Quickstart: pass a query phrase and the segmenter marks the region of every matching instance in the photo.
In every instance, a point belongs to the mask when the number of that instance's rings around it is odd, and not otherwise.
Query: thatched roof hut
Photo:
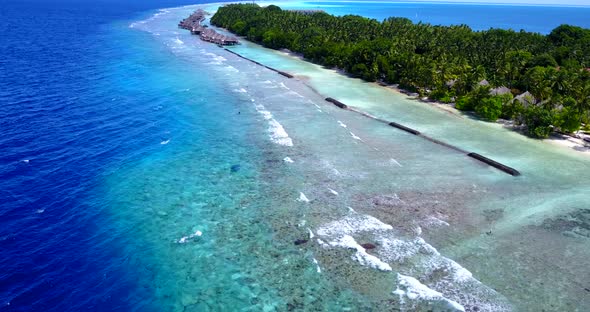
[[[488,86],[491,84],[485,79],[481,80],[478,84],[478,86]]]
[[[519,95],[514,98],[514,101],[518,101],[519,102],[525,107],[527,107],[531,105],[536,105],[537,101],[534,97],[530,92],[526,91],[526,92]]]
[[[497,95],[511,94],[511,90],[508,88],[504,86],[501,86],[490,90],[490,94],[494,96]]]

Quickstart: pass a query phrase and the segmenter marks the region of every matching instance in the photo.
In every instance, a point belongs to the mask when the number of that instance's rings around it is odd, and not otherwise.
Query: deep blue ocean
[[[240,182],[240,188],[247,188],[258,173],[257,155],[245,136],[253,126],[248,120],[238,119],[237,102],[228,97],[205,75],[197,75],[190,62],[178,59],[147,33],[131,29],[128,24],[151,16],[157,8],[177,6],[197,2],[156,0],[144,1],[66,1],[0,0],[0,311],[165,311],[160,300],[174,296],[147,281],[161,270],[176,271],[161,264],[164,254],[155,252],[147,236],[161,225],[155,222],[150,229],[141,228],[139,220],[150,222],[148,218],[129,220],[129,209],[144,210],[156,192],[165,196],[166,187],[178,190],[186,180],[178,181],[180,172],[195,179],[195,185],[205,173],[198,168],[206,168],[224,177],[239,169],[245,180]],[[566,20],[589,28],[588,9],[527,8],[518,10],[515,16],[484,21],[475,18],[483,10],[501,16],[509,9],[493,7],[446,7],[442,10],[429,6],[418,9],[416,16],[429,18],[430,23],[449,23],[443,16],[471,16],[465,20],[450,19],[450,23],[468,23],[477,29],[493,26],[544,32]],[[371,4],[361,13],[379,18],[384,10]],[[211,182],[209,192],[222,194],[224,183]],[[131,198],[125,189],[142,189]],[[414,14],[407,6],[402,16]],[[155,215],[167,216],[168,212],[156,211]],[[192,162],[190,170],[183,167]]]
[[[154,14],[146,10],[183,4],[189,1],[3,1],[0,7],[0,194],[0,311],[76,311],[145,310],[150,306],[150,290],[137,284],[138,273],[123,250],[134,235],[111,223],[102,211],[109,202],[95,193],[101,181],[120,167],[154,153],[168,137],[168,133],[183,128],[182,115],[175,109],[184,102],[175,92],[180,86],[166,83],[167,55],[156,45],[151,45],[145,33],[129,30],[129,21]]]

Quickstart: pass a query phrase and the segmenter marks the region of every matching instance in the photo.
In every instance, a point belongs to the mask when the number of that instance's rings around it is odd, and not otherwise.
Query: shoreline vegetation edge
[[[414,135],[418,136],[433,143],[449,148],[481,162],[497,169],[512,176],[520,176],[521,174],[518,170],[477,153],[467,151],[459,147],[453,145],[425,135],[418,131],[395,122],[389,121],[373,116],[368,113],[349,106],[331,97],[326,97],[325,101],[329,102],[341,109],[351,111],[362,115],[373,120],[384,123],[392,127],[408,133]],[[234,51],[224,48],[225,51],[243,59],[251,62],[275,72],[290,79],[296,77],[288,73],[276,69],[244,56]],[[310,88],[315,93],[321,96],[325,96],[304,82],[302,83]]]
[[[219,9],[213,17],[211,23],[217,27],[225,29],[229,32],[236,34],[242,39],[252,43],[266,47],[303,61],[319,65],[326,69],[335,71],[347,77],[360,79],[368,83],[374,83],[389,90],[399,93],[404,94],[417,101],[430,104],[436,107],[459,117],[468,118],[475,120],[492,122],[523,135],[539,139],[543,139],[553,144],[569,148],[582,154],[590,155],[590,135],[582,130],[577,130],[570,133],[562,131],[557,127],[550,123],[543,127],[544,134],[539,136],[532,134],[529,128],[522,120],[518,121],[496,117],[491,120],[479,115],[479,110],[476,114],[472,109],[457,109],[454,104],[458,102],[444,101],[437,100],[428,94],[421,94],[413,90],[401,87],[399,83],[388,83],[383,79],[377,78],[368,80],[361,77],[336,66],[328,66],[305,57],[304,53],[292,51],[287,48],[273,47],[262,43],[240,34],[230,28],[215,21],[215,17],[219,14]],[[240,6],[249,7],[249,9],[255,8],[261,11],[281,12],[281,8],[271,5],[265,7],[261,7],[251,4],[229,4],[220,8]],[[484,78],[474,89],[480,88],[488,92],[492,91],[490,85]],[[302,12],[295,10],[290,13],[299,14],[306,17],[312,15],[318,14],[318,12]],[[533,106],[539,107],[546,104],[549,100],[543,101],[536,101]],[[563,109],[563,104],[556,108],[552,108],[552,114],[556,114]],[[588,114],[584,111],[577,118],[581,121],[583,116]],[[320,14],[335,18],[337,18],[320,11]],[[377,21],[357,16],[356,17],[370,21]],[[511,96],[511,102],[516,102],[518,97],[513,100]],[[432,26],[435,28],[439,26]]]

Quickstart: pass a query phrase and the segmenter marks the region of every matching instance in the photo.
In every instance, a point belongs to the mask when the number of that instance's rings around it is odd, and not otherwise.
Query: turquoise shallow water
[[[44,107],[30,111],[38,123],[28,124],[6,109],[6,122],[50,131],[24,131],[14,126],[4,142],[14,140],[4,174],[27,188],[20,198],[12,184],[0,193],[24,203],[17,219],[11,210],[3,211],[3,221],[17,222],[23,226],[4,227],[0,242],[13,253],[3,261],[2,285],[15,285],[1,292],[7,310],[270,311],[382,311],[385,306],[404,311],[541,311],[583,311],[588,305],[589,214],[587,205],[590,165],[587,156],[529,139],[499,127],[455,115],[375,85],[348,78],[281,53],[243,42],[233,50],[297,76],[291,80],[237,57],[176,27],[177,23],[198,7],[194,6],[145,13],[131,21],[99,21],[100,26],[77,45],[65,40],[52,55],[70,46],[88,64],[71,84],[64,75],[77,72],[75,58],[62,77],[43,72],[49,87],[40,89],[36,102],[45,103],[54,96],[71,109]],[[523,172],[517,179],[477,162],[457,152],[394,129],[359,114],[342,110],[323,100],[328,95],[374,115],[409,125],[431,136],[499,160]],[[28,141],[44,147],[38,154],[31,154]],[[20,88],[12,87],[1,92],[3,99]],[[10,109],[30,104],[10,100]],[[49,142],[67,142],[61,150]],[[53,155],[62,165],[47,160]],[[203,5],[213,11],[217,5]]]
[[[130,25],[134,29],[145,31],[186,66],[207,74],[206,91],[218,90],[217,94],[199,97],[199,77],[181,79],[191,83],[188,102],[205,109],[208,114],[189,117],[189,124],[206,125],[214,116],[223,118],[180,137],[171,134],[160,157],[147,159],[113,177],[105,186],[108,196],[113,198],[115,220],[137,223],[137,234],[147,245],[134,253],[152,274],[147,283],[155,283],[157,300],[166,306],[199,310],[238,307],[273,310],[286,308],[361,309],[387,304],[409,310],[429,308],[490,311],[539,308],[580,309],[585,305],[585,260],[589,249],[585,231],[586,176],[581,172],[574,176],[565,169],[575,166],[583,173],[589,164],[585,157],[525,138],[497,127],[448,113],[377,86],[350,79],[295,58],[246,43],[231,49],[266,64],[298,75],[292,81],[204,42],[172,26],[195,8],[162,10],[155,17]],[[339,110],[322,99],[330,95],[376,116],[410,125],[434,137],[504,162],[524,172],[517,179],[471,160],[460,153],[398,131],[356,113]],[[372,243],[378,247],[368,251],[357,244]],[[198,147],[211,146],[211,152]]]

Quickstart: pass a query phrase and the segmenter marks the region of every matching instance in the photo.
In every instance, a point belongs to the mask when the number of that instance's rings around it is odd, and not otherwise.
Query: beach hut
[[[478,86],[488,86],[491,84],[485,79],[481,80],[478,84]]]
[[[495,88],[490,90],[490,95],[494,96],[499,95],[503,95],[512,93],[510,92],[512,91],[508,88],[504,86],[499,86],[501,87]]]
[[[524,107],[527,107],[531,105],[536,105],[537,102],[533,95],[529,92],[527,91],[515,97],[513,101],[517,101],[521,103]]]

